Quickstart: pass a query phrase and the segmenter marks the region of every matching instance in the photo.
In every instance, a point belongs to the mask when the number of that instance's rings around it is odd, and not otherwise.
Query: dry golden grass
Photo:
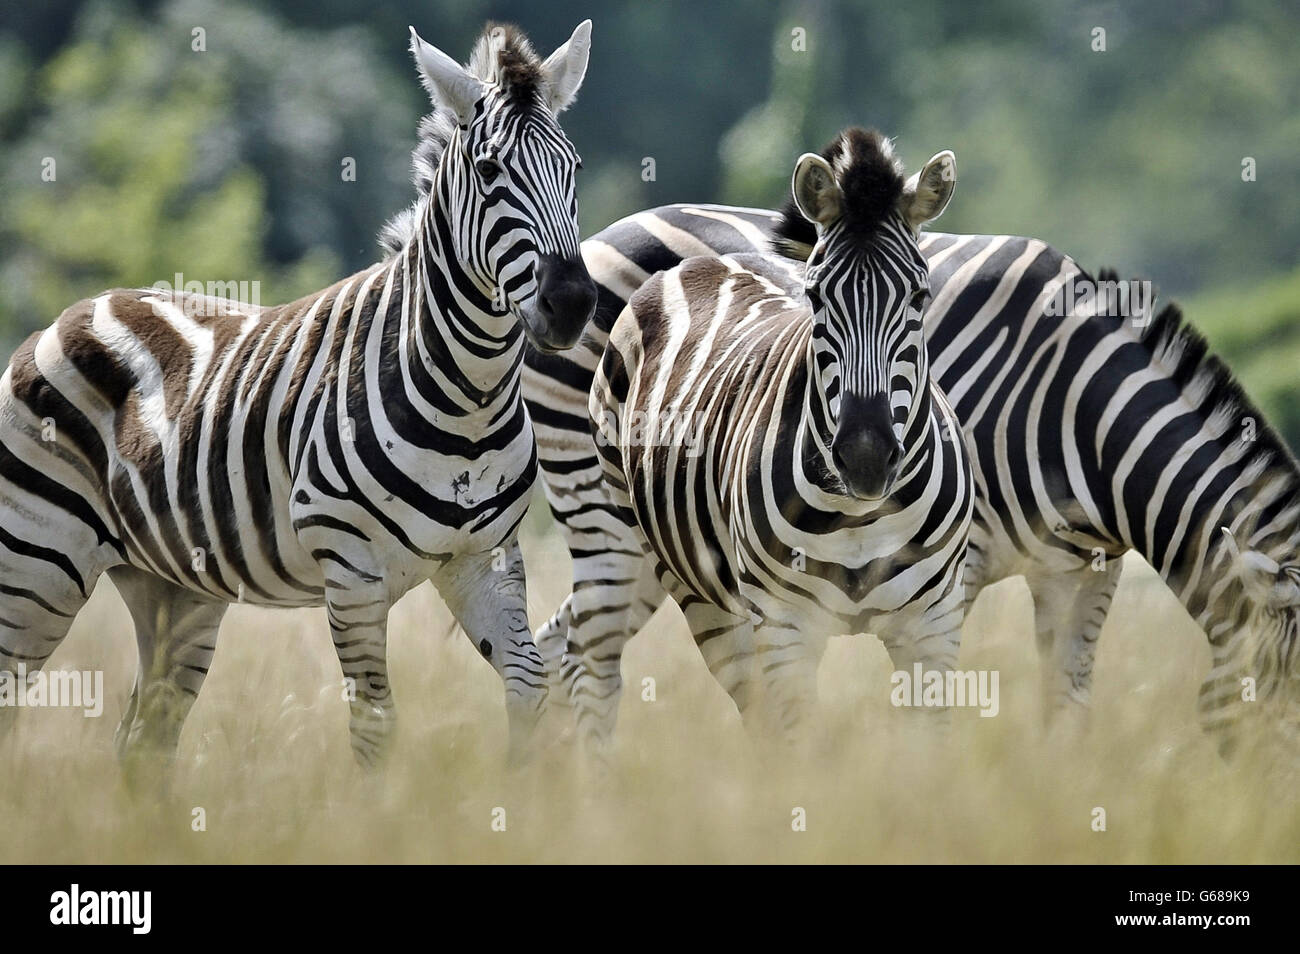
[[[1082,738],[1060,739],[1042,733],[1028,593],[1017,579],[986,592],[966,626],[962,667],[1000,669],[1002,714],[981,720],[972,709],[958,712],[947,734],[933,732],[888,705],[890,661],[874,637],[834,640],[821,673],[821,741],[795,763],[753,748],[729,702],[706,672],[675,609],[665,608],[624,657],[625,693],[615,771],[598,786],[585,785],[565,746],[552,744],[519,769],[504,766],[505,720],[499,681],[462,635],[448,636],[448,614],[428,584],[406,596],[391,615],[390,659],[400,721],[390,761],[369,777],[352,763],[337,667],[321,611],[277,612],[237,606],[227,615],[215,666],[186,726],[172,790],[166,797],[132,797],[122,783],[111,741],[134,674],[135,650],[127,613],[106,579],[52,662],[59,668],[104,668],[107,702],[100,720],[67,710],[26,711],[1,749],[0,817],[6,820],[0,862],[495,862],[499,861],[1084,862],[1296,862],[1300,854],[1295,772],[1268,758],[1223,763],[1195,723],[1195,691],[1209,660],[1204,637],[1150,570],[1136,561],[1129,566],[1101,641],[1092,726]],[[568,589],[567,558],[557,537],[531,525],[525,540],[534,621],[541,621]],[[657,679],[657,701],[643,703],[636,688],[645,675]],[[1108,831],[1091,831],[1093,807],[1106,808]],[[807,810],[807,832],[790,829],[795,806]],[[507,831],[491,831],[491,812],[505,807]],[[206,810],[207,831],[190,830],[195,806]]]

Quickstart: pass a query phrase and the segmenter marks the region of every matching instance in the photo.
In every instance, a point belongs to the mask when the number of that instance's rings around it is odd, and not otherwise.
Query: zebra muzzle
[[[888,495],[897,476],[903,457],[903,446],[894,433],[892,409],[884,394],[863,398],[850,393],[844,395],[839,410],[839,422],[831,445],[832,459],[840,478],[850,495],[859,499],[871,501],[879,500]]]
[[[553,255],[542,255],[537,268],[537,293],[529,308],[524,309],[524,324],[532,343],[542,351],[565,351],[575,345],[595,311],[597,300],[597,289],[581,257],[566,259]]]

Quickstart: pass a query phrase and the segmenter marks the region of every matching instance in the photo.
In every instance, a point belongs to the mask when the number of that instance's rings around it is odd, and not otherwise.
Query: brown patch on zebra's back
[[[25,405],[38,417],[46,417],[50,399],[55,393],[53,387],[37,367],[34,354],[37,345],[45,330],[30,334],[15,351],[9,362],[11,392],[15,400]]]
[[[39,434],[40,446],[82,472],[89,482],[103,481],[107,470],[107,453],[104,436],[37,366],[34,353],[43,335],[57,332],[53,327],[31,334],[15,352],[10,361],[10,391],[14,405],[24,405],[32,418],[24,422],[19,414],[6,421],[34,438]],[[46,422],[53,424],[52,433],[46,433]]]
[[[172,420],[177,417],[188,395],[189,382],[193,367],[193,348],[166,318],[140,296],[115,294],[109,298],[109,307],[112,313],[144,346],[157,362],[162,372],[164,398],[167,417]]]
[[[623,352],[634,365],[639,363],[643,346],[654,341],[664,312],[664,272],[654,275],[633,294],[611,328],[607,344],[606,356],[612,348]]]
[[[189,320],[200,326],[207,326],[233,323],[238,328],[249,318],[259,318],[270,309],[264,307],[217,297],[167,289],[148,288],[135,290],[128,289],[114,290],[113,295],[131,296],[140,299],[148,297],[170,304],[185,314]]]
[[[65,361],[72,366],[85,382],[98,391],[110,406],[119,407],[137,380],[133,372],[117,358],[112,349],[105,346],[92,328],[95,301],[88,299],[77,303],[64,311],[57,320],[54,326]]]
[[[686,259],[678,267],[679,279],[686,300],[691,303],[701,299],[710,302],[716,300],[720,286],[732,272],[721,259],[701,256]]]
[[[156,436],[141,420],[140,396],[138,392],[131,391],[119,407],[114,417],[114,440],[119,457],[133,464],[147,481],[150,476],[149,469],[156,468],[161,472],[162,460],[161,449]]]
[[[696,257],[684,260],[678,268],[678,279],[686,305],[686,333],[678,346],[680,355],[693,351],[711,326],[719,305],[722,286],[738,275],[724,261],[712,257]],[[662,316],[665,329],[683,316],[670,314],[666,310]]]
[[[738,257],[729,256],[725,259],[702,257],[685,260],[680,267],[680,280],[691,318],[691,329],[688,336],[703,332],[712,322],[725,284],[730,297],[729,312],[742,311],[761,301],[773,298],[774,293],[790,296],[794,290],[789,286],[793,278],[782,270],[770,268],[759,256],[746,255]]]

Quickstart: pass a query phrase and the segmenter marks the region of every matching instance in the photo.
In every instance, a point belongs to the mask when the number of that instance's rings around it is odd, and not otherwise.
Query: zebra
[[[1300,655],[1295,646],[1300,625],[1300,471],[1289,449],[1174,303],[1125,316],[1094,303],[1067,312],[1056,306],[1072,283],[1095,283],[1073,259],[1033,237],[923,233],[919,245],[929,264],[932,297],[924,318],[933,374],[953,405],[972,453],[978,490],[964,579],[968,609],[985,587],[1021,575],[1031,592],[1046,723],[1086,725],[1099,636],[1120,576],[1122,554],[1132,549],[1154,568],[1207,636],[1213,661],[1198,694],[1198,719],[1226,757],[1239,747],[1253,722],[1257,738],[1295,731]],[[787,205],[783,211],[704,205],[672,205],[634,214],[584,241],[583,253],[600,288],[597,314],[577,348],[556,355],[528,354],[523,389],[533,417],[548,501],[573,556],[574,589],[538,633],[538,645],[571,694],[585,695],[615,712],[619,658],[626,638],[640,629],[665,598],[647,567],[629,585],[608,557],[629,548],[602,480],[596,446],[587,430],[586,397],[611,326],[627,299],[653,274],[691,256],[746,253],[769,248],[777,229],[785,228],[787,251],[806,258],[816,231]],[[1100,272],[1096,288],[1116,276]]]
[[[872,129],[851,128],[840,133],[821,154],[804,154],[795,165],[792,190],[802,213],[817,224],[816,243],[802,280],[790,268],[759,254],[691,258],[642,284],[614,325],[591,387],[588,411],[613,514],[624,524],[624,539],[638,543],[605,554],[612,577],[635,581],[649,552],[653,576],[681,606],[697,645],[745,715],[755,707],[754,673],[761,664],[768,688],[760,710],[786,738],[801,725],[815,689],[817,649],[832,634],[871,631],[880,635],[897,668],[948,671],[955,667],[964,600],[961,577],[974,498],[973,475],[955,416],[930,377],[920,318],[928,291],[927,266],[916,245],[917,230],[944,210],[955,185],[955,159],[942,151],[908,182],[888,140]],[[597,680],[617,680],[617,656],[595,652],[586,657]],[[688,422],[700,435],[692,448],[658,422]],[[587,699],[582,677],[574,688],[580,707]],[[599,723],[610,718],[597,703],[590,708]]]
[[[414,164],[419,198],[385,234],[406,236],[384,261],[287,305],[261,307],[157,289],[112,290],[74,304],[17,350],[0,380],[0,667],[9,674],[43,667],[104,572],[123,596],[135,624],[140,657],[135,685],[115,740],[127,769],[170,757],[210,665],[222,616],[233,601],[276,607],[324,606],[349,693],[352,751],[362,766],[373,766],[386,750],[395,718],[386,661],[387,610],[409,589],[430,577],[463,630],[505,683],[512,752],[523,746],[546,692],[546,674],[526,617],[525,577],[517,536],[537,473],[536,445],[519,389],[524,340],[543,351],[573,346],[595,307],[596,290],[580,256],[574,176],[580,159],[556,119],[578,94],[588,62],[590,20],[544,61],[517,27],[489,23],[465,68],[411,31],[410,49],[435,109],[422,122]]]

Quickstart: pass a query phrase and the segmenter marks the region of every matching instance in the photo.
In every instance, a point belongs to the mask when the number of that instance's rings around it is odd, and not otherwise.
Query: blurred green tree
[[[46,324],[71,302],[109,287],[147,285],[182,273],[188,280],[259,281],[262,303],[292,299],[376,259],[376,229],[410,195],[409,154],[424,96],[411,74],[400,76],[377,54],[368,33],[359,28],[293,33],[264,14],[207,0],[179,0],[151,21],[120,5],[94,3],[81,10],[71,41],[33,72],[10,45],[0,44],[0,71],[36,101],[17,107],[0,98],[0,129],[22,107],[32,114],[0,167],[0,182],[7,200],[0,207],[0,346],[12,348],[24,333]],[[344,174],[344,160],[355,166],[355,181]]]
[[[1092,270],[1105,264],[1156,282],[1164,297],[1196,295],[1189,313],[1286,421],[1289,439],[1300,445],[1300,405],[1282,355],[1300,355],[1300,324],[1286,302],[1300,254],[1300,66],[1293,49],[1300,8],[1267,0],[1148,0],[1140,5],[1098,0],[989,0],[976,6],[941,0],[888,4],[857,0],[550,0],[393,0],[361,8],[346,0],[98,0],[0,1],[0,349],[79,298],[115,284],[146,284],[181,273],[202,280],[260,280],[263,301],[284,300],[373,261],[375,232],[411,195],[408,158],[419,114],[428,108],[406,51],[408,23],[462,59],[487,18],[518,21],[545,53],[586,16],[594,19],[592,62],[584,90],[563,123],[586,163],[579,181],[580,217],[586,235],[634,210],[675,201],[723,201],[767,207],[783,201],[793,160],[852,122],[890,132],[912,168],[943,147],[957,152],[958,196],[938,226],[949,231],[1026,233],[1048,240]],[[40,178],[46,156],[58,163],[55,182]],[[356,160],[356,182],[341,177],[344,158]],[[192,30],[204,29],[206,51],[192,49]]]

